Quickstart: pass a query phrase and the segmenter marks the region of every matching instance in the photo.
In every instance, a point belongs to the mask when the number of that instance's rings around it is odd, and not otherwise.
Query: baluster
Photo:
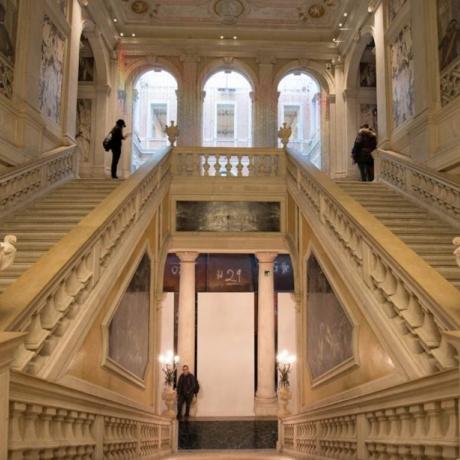
[[[208,176],[209,176],[210,165],[209,160],[210,156],[209,154],[205,154],[203,155],[204,161],[203,172],[204,170],[203,176],[207,177]]]
[[[237,159],[237,163],[236,167],[237,171],[237,175],[238,177],[242,177],[243,175],[243,170],[244,166],[243,163],[243,159],[247,157],[245,156],[240,155],[236,157]]]
[[[441,419],[441,414],[440,403],[436,402],[424,403],[424,409],[427,415],[427,421],[428,425],[426,437],[430,440],[436,440],[442,438]]]
[[[226,171],[226,176],[229,177],[232,175],[232,166],[231,162],[232,156],[231,154],[227,154],[225,155],[226,161],[225,167]]]
[[[12,401],[10,404],[10,418],[9,443],[11,448],[15,448],[17,446],[22,445],[24,438],[23,425],[20,420],[24,420],[24,415],[26,411],[26,404],[20,402]]]
[[[420,441],[425,439],[425,430],[424,426],[425,414],[421,405],[417,404],[409,408],[409,411],[413,416],[415,420],[413,436],[411,437],[416,441]]]

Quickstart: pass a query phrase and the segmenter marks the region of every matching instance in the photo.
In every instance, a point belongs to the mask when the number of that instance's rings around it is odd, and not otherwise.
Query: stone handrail
[[[443,334],[444,330],[457,330],[460,325],[460,292],[422,259],[410,249],[380,222],[324,174],[299,156],[289,152],[287,163],[288,190],[293,196],[302,212],[306,214],[317,235],[321,235],[324,243],[347,267],[343,272],[354,284],[358,283],[369,300],[362,303],[367,315],[381,329],[385,327],[398,349],[398,355],[406,357],[407,372],[413,377],[419,377],[439,370],[457,366],[454,348],[447,343]]]
[[[52,383],[25,374],[11,372],[9,414],[8,459],[26,460],[32,458],[99,459],[155,458],[172,452],[174,427],[171,419],[156,416],[151,408],[117,402]]]
[[[283,149],[267,148],[211,147],[174,147],[172,159],[172,168],[173,174],[177,176],[222,177],[285,177],[285,157]]]
[[[68,234],[0,295],[0,330],[27,332],[24,343],[19,349],[13,363],[13,369],[24,370],[37,375],[63,339],[68,339],[70,326],[88,309],[88,305],[102,278],[106,279],[115,265],[114,257],[120,253],[131,233],[138,228],[137,223],[142,220],[143,225],[151,217],[169,184],[170,164],[167,148],[155,159],[145,164],[118,187],[90,213]]]
[[[0,218],[18,207],[23,205],[29,201],[46,192],[64,181],[77,176],[78,164],[78,157],[75,144],[70,146],[60,147],[37,159],[15,168],[0,175]]]
[[[331,459],[413,459],[420,458],[453,459],[458,458],[460,451],[458,443],[458,375],[456,371],[448,371],[443,373],[406,383],[365,395],[342,400],[336,403],[323,403],[298,415],[281,419],[280,426],[279,441],[281,450],[287,453],[307,455],[312,458]]]
[[[387,184],[427,207],[438,214],[445,219],[447,216],[452,224],[460,228],[460,180],[446,174],[439,173],[425,166],[413,163],[405,157],[396,153],[378,149],[375,153],[375,167],[376,179]]]

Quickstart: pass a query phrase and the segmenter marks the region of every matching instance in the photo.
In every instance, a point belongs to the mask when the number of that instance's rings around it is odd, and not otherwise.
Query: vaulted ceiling
[[[108,12],[111,16],[117,30],[125,36],[148,37],[200,39],[205,38],[232,38],[236,36],[240,39],[311,41],[328,41],[336,34],[340,23],[344,21],[344,14],[348,14],[357,0],[104,0]]]

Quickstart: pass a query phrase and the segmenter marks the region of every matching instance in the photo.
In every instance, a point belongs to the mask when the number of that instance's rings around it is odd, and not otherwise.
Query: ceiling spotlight
[[[137,35],[134,33],[132,33],[131,36],[134,37]]]
[[[235,35],[234,37],[233,35],[233,40],[237,40],[238,37]]]
[[[224,38],[223,34],[222,36],[221,34],[220,39],[223,40]]]
[[[120,36],[123,37],[124,35],[124,33],[122,32],[120,32]]]
[[[368,13],[371,14],[372,14],[374,10],[372,6],[368,6]]]
[[[340,23],[338,24],[339,28],[343,27],[343,25],[344,24]]]
[[[336,38],[334,38],[331,40],[335,43],[336,42]]]
[[[348,15],[348,14],[346,11],[344,14],[344,17],[347,17]]]
[[[117,18],[113,18],[113,22],[117,23],[116,22],[118,21]]]

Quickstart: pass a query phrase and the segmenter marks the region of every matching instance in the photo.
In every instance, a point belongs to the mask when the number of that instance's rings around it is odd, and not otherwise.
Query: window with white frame
[[[217,146],[252,147],[252,101],[250,96],[252,89],[251,85],[245,76],[237,72],[231,71],[219,71],[211,76],[204,86],[203,115],[202,120],[203,146]]]
[[[235,128],[235,114],[236,116],[235,104],[231,102],[218,102],[216,105],[216,140],[232,141],[236,137]]]
[[[155,102],[151,104],[151,109],[150,114],[151,118],[150,127],[151,127],[150,136],[153,139],[161,139],[165,137],[164,130],[168,122],[168,104],[164,102]]]

